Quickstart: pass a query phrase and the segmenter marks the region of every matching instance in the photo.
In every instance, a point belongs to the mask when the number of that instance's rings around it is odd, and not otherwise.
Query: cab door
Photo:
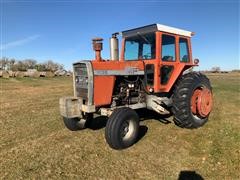
[[[160,62],[159,69],[160,67],[159,81],[160,85],[159,92],[169,92],[172,87],[177,79],[188,65],[192,65],[190,62],[191,58],[189,54],[190,49],[188,48],[189,46],[190,39],[184,37],[180,37],[177,35],[165,33],[161,33],[160,40]]]
[[[144,62],[145,72],[145,76],[146,90],[150,92],[158,92],[159,90],[159,65],[160,53],[159,48],[160,50],[159,42],[160,38],[160,34],[159,32],[155,32],[154,46],[151,48],[151,52],[152,56],[151,58],[146,60],[145,58]]]
[[[160,62],[160,91],[164,91],[168,84],[171,79],[172,75],[176,68],[177,68],[176,63],[178,63],[177,50],[176,46],[177,42],[177,37],[173,35],[169,34],[162,33],[161,38],[161,50],[160,48],[161,53]]]

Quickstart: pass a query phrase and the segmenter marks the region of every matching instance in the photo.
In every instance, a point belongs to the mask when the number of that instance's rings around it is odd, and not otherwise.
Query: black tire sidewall
[[[130,112],[125,114],[124,113],[122,119],[119,119],[116,126],[121,127],[117,129],[118,133],[117,131],[117,138],[118,138],[120,143],[121,143],[123,147],[127,147],[131,145],[133,143],[134,143],[138,135],[139,126],[139,122],[138,117],[134,111],[132,110],[130,114]],[[133,132],[132,136],[130,136],[127,140],[123,140],[123,137],[122,139],[121,134],[123,132],[121,132],[123,124],[127,121],[130,120],[132,120],[134,129],[133,128]]]
[[[138,136],[139,128],[139,118],[136,112],[130,108],[126,107],[122,107],[124,108],[119,108],[114,110],[112,114],[110,116],[107,123],[105,131],[105,136],[106,140],[110,147],[111,147],[114,149],[123,149],[128,147],[132,145],[136,142]],[[134,129],[132,134],[128,139],[124,140],[123,139],[121,136],[121,132],[123,124],[130,119],[132,120]]]
[[[180,78],[175,86],[175,88],[173,96],[173,104],[172,111],[174,115],[174,120],[175,124],[183,128],[197,128],[203,125],[207,122],[208,118],[209,115],[205,117],[204,118],[193,114],[191,108],[191,100],[195,90],[199,88],[206,88],[210,90],[212,93],[212,90],[209,79],[204,75],[200,73],[192,72],[191,73],[185,74]]]
[[[80,130],[85,129],[85,127],[83,124],[81,128],[79,124],[80,120],[79,118],[69,118],[63,117],[63,120],[65,125],[68,129],[72,131],[76,131]]]

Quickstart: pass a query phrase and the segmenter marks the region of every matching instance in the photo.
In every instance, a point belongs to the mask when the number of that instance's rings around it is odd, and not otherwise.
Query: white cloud
[[[6,50],[10,48],[16,47],[17,46],[21,46],[35,40],[41,36],[39,35],[32,35],[34,36],[30,36],[26,38],[18,40],[4,44],[1,44],[0,49],[1,50]]]

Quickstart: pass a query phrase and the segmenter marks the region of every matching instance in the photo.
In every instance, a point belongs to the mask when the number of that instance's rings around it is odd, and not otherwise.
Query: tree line
[[[63,70],[64,68],[65,67],[61,64],[55,62],[51,60],[46,61],[43,63],[38,63],[37,60],[32,59],[18,60],[14,59],[16,58],[12,58],[2,57],[4,58],[0,58],[0,70],[4,70],[19,71],[26,71],[29,69],[35,69],[38,71],[49,71],[54,72],[58,70]]]

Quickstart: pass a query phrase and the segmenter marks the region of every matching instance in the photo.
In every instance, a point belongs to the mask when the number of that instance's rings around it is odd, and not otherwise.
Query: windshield
[[[125,46],[124,59],[127,60],[136,60],[140,59],[144,60],[149,59],[155,59],[155,33],[150,33],[146,34],[139,34],[136,36],[126,37],[125,42]]]

